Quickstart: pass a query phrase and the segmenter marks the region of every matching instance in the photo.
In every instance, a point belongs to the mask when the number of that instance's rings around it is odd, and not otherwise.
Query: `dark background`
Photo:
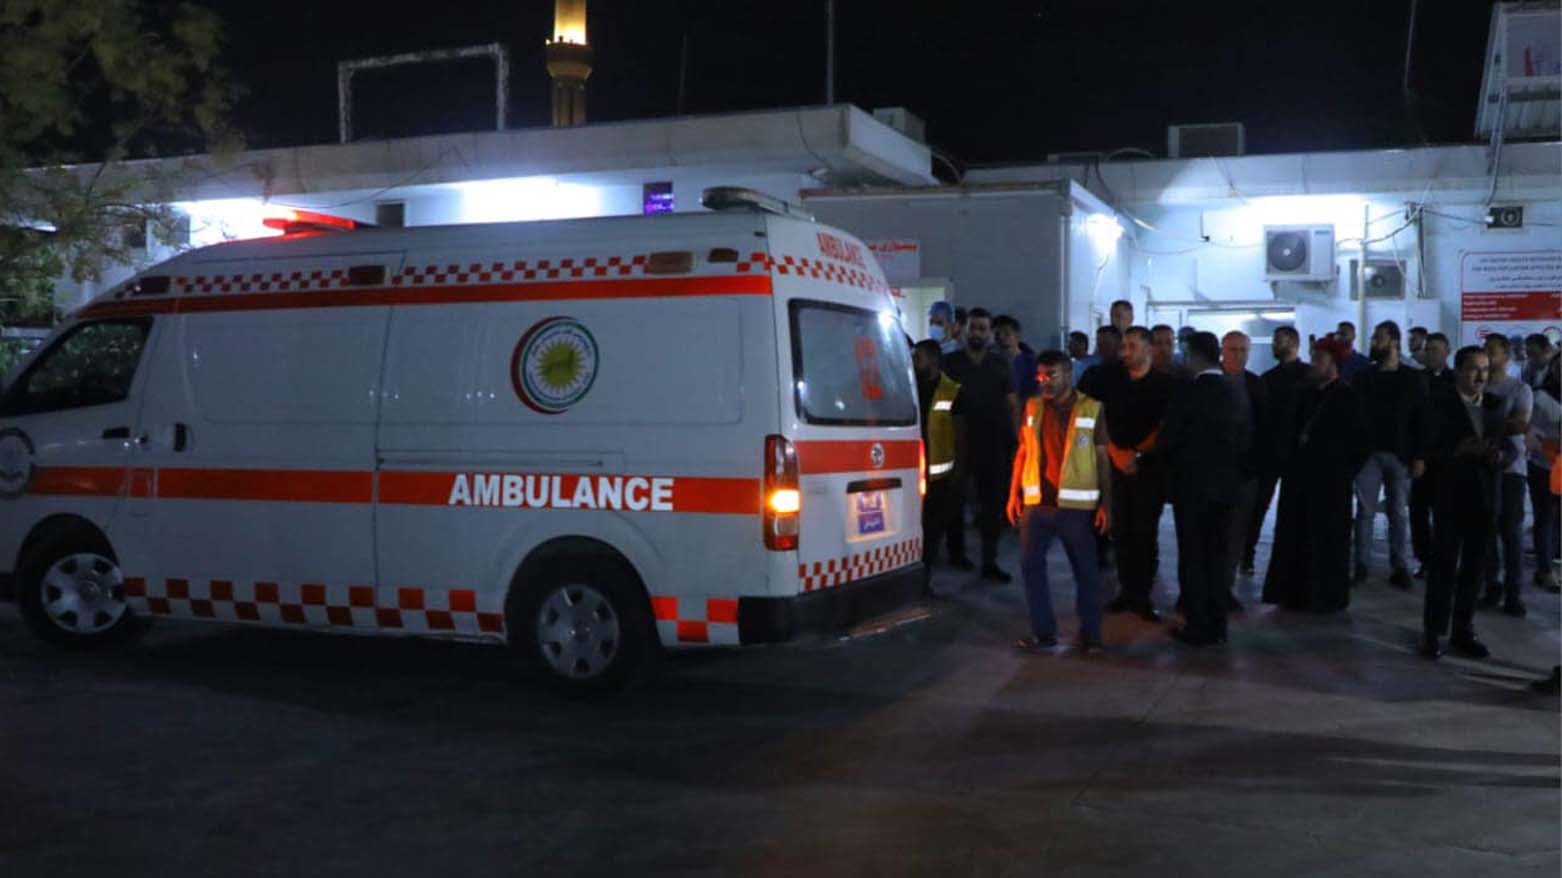
[[[865,107],[904,105],[927,120],[929,140],[964,162],[1038,161],[1049,152],[1137,147],[1163,154],[1168,123],[1244,121],[1249,153],[1386,147],[1471,140],[1492,0],[1421,0],[1416,29],[1409,100],[1402,88],[1410,0],[1212,3],[1051,0],[917,4],[906,0],[837,0],[837,100]],[[404,51],[501,41],[511,49],[511,127],[545,126],[549,109],[542,43],[551,33],[553,0],[455,0],[414,6],[358,0],[213,0],[229,31],[229,69],[247,90],[236,116],[252,148],[336,141],[336,61]],[[686,113],[703,114],[824,103],[825,0],[589,0],[588,33],[597,56],[588,91],[588,114],[593,123],[676,114],[681,42],[689,35]],[[359,74],[355,80],[355,129],[359,139],[484,129],[493,126],[492,64],[463,62]]]

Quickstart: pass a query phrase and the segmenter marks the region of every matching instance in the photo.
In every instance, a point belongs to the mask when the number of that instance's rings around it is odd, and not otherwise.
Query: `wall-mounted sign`
[[[1472,252],[1464,254],[1461,265],[1461,345],[1477,344],[1494,332],[1510,336],[1543,333],[1555,340],[1562,340],[1562,251],[1513,251],[1509,252]]]
[[[642,208],[643,214],[647,215],[674,212],[675,207],[673,185],[671,181],[645,183],[643,187]]]
[[[922,277],[920,258],[920,245],[918,241],[906,239],[892,239],[866,242],[884,272],[887,280],[893,284],[898,281],[913,281]]]

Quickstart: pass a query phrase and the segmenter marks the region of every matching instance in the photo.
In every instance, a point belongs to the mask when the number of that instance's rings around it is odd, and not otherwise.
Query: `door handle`
[[[115,427],[102,430],[101,438],[108,440],[116,439],[127,440],[130,438],[130,427]]]
[[[188,426],[183,423],[176,423],[174,426],[174,433],[173,450],[176,452],[182,452],[186,450],[188,446],[190,432]]]

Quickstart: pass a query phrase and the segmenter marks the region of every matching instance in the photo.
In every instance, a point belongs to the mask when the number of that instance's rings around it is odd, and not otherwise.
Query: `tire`
[[[635,573],[618,558],[590,555],[575,555],[552,558],[525,567],[512,584],[506,604],[506,623],[512,649],[530,667],[561,688],[573,692],[597,692],[617,690],[646,674],[661,650],[645,593]]]
[[[110,647],[124,642],[145,627],[131,614],[125,600],[123,577],[111,547],[94,529],[76,526],[54,534],[29,551],[20,564],[16,579],[17,603],[24,622],[42,641],[61,646],[88,649]]]

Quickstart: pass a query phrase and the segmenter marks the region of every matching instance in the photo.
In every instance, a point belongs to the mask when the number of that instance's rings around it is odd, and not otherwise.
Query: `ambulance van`
[[[752,192],[708,190],[706,213],[528,223],[330,231],[302,219],[282,237],[232,242],[185,252],[85,305],[8,375],[0,402],[0,569],[27,625],[47,641],[81,645],[111,643],[162,617],[374,634],[503,642],[562,683],[606,688],[629,680],[664,648],[771,643],[840,629],[913,599],[920,587],[922,452],[910,354],[882,273],[863,243]]]

